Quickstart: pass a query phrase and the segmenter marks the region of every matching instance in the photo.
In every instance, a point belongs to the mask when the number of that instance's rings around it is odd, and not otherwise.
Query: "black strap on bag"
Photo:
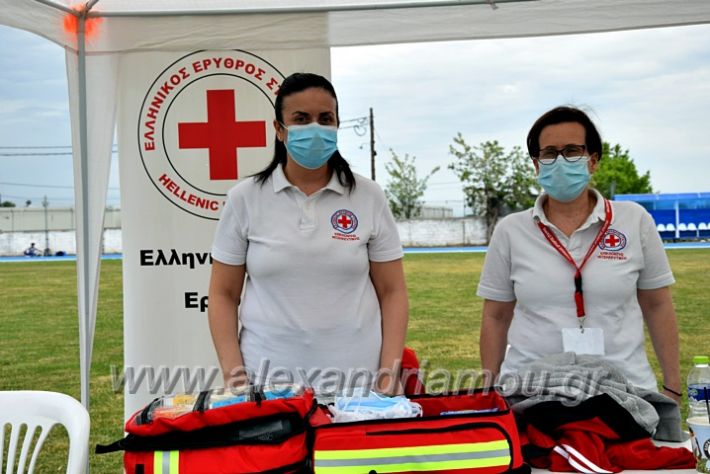
[[[285,413],[264,417],[217,426],[210,426],[200,429],[187,432],[178,431],[155,436],[137,436],[130,433],[124,438],[108,445],[96,445],[95,454],[101,454],[119,451],[165,451],[187,449],[198,449],[247,444],[279,444],[306,431],[306,424],[303,418],[297,413]]]

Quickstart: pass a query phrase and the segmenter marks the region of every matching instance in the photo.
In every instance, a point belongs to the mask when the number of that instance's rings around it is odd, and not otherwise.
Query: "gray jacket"
[[[681,429],[680,408],[676,402],[660,393],[632,386],[618,368],[597,356],[587,355],[578,355],[572,352],[566,352],[547,356],[523,367],[514,375],[502,376],[500,382],[503,394],[511,405],[515,414],[521,414],[529,407],[544,401],[559,401],[564,404],[575,405],[589,398],[604,393],[609,395],[632,415],[638,424],[657,440],[680,442],[687,438]]]

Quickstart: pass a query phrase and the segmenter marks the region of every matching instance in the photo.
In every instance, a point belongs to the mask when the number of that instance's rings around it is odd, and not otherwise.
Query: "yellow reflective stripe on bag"
[[[479,468],[510,465],[511,460],[509,443],[505,440],[489,442],[390,448],[315,451],[314,456],[314,466],[316,474],[347,474],[366,473],[370,470],[391,473],[411,471],[429,471]]]
[[[179,451],[154,451],[154,474],[179,474]]]

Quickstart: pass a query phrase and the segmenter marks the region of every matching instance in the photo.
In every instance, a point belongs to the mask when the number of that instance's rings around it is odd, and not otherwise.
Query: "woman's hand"
[[[400,378],[393,375],[391,371],[379,371],[376,382],[375,391],[381,394],[389,396],[404,395],[404,390]]]
[[[237,388],[245,386],[249,386],[250,382],[246,368],[242,366],[237,366],[228,373],[224,373],[223,376],[224,388],[226,389]]]

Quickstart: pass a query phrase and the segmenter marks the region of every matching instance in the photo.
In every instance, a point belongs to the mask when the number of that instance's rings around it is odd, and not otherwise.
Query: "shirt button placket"
[[[311,197],[306,198],[301,207],[301,222],[300,224],[301,228],[309,228],[315,226],[315,216],[314,212],[315,202],[312,195]]]
[[[580,237],[575,232],[570,238],[568,244],[568,249],[570,254],[577,263],[579,263],[582,257],[581,253],[582,249],[581,248]]]

